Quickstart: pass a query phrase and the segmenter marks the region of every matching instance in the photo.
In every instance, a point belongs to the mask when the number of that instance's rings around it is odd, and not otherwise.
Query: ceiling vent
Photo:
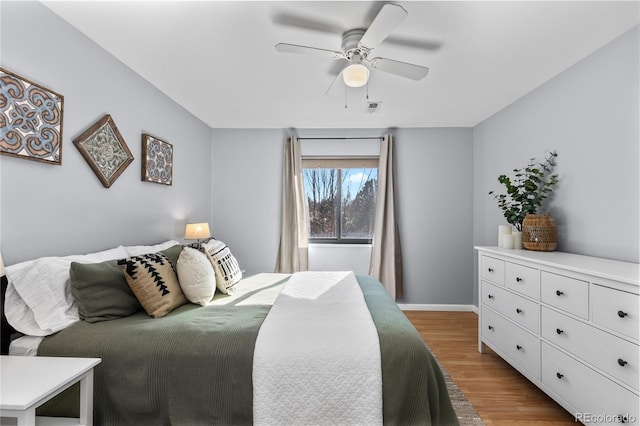
[[[381,106],[381,102],[367,101],[366,106],[366,112],[371,113],[373,113],[378,112]]]

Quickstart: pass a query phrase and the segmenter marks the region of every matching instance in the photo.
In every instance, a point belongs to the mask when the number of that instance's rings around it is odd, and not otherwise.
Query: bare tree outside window
[[[377,168],[305,168],[303,172],[305,193],[307,198],[308,224],[309,236],[311,240],[338,242],[370,242],[372,237],[374,221],[377,184]]]

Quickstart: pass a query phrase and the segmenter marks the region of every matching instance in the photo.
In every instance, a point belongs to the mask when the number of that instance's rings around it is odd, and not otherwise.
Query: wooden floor
[[[478,329],[477,325],[478,315],[472,312],[445,312],[405,311],[406,315],[420,333],[424,340],[487,425],[575,425],[574,417],[555,402],[488,348],[485,354],[479,354],[477,341]]]

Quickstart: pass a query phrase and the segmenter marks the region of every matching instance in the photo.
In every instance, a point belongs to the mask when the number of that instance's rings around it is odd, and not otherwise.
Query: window
[[[350,243],[370,243],[372,238],[374,225],[378,170],[377,166],[378,158],[350,159],[336,159],[304,158],[303,164],[304,187],[307,205],[307,224],[310,241],[315,242]]]

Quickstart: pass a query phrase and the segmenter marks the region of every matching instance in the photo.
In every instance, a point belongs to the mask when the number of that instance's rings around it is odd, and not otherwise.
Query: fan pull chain
[[[347,96],[348,90],[345,86],[345,104],[344,108],[347,109]]]

